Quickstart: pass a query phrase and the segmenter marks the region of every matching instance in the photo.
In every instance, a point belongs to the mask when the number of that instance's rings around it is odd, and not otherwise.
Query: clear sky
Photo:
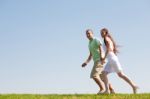
[[[85,61],[88,55],[88,40],[85,35],[85,30],[89,28],[93,29],[95,36],[100,38],[99,30],[104,27],[108,28],[118,44],[122,46],[120,50],[119,58],[125,73],[140,86],[139,92],[150,92],[150,67],[149,63],[150,55],[150,38],[150,1],[148,0],[75,0],[0,0],[0,93],[70,93],[97,93],[98,88],[94,81],[89,77],[93,63],[92,61],[86,68],[81,68],[81,64]],[[126,83],[115,74],[110,74],[109,78],[115,89],[119,93],[131,93],[132,91],[129,85]]]

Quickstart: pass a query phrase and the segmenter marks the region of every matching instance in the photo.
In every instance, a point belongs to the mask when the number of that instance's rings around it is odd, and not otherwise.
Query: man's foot
[[[106,91],[101,94],[110,94],[109,91]]]
[[[138,86],[134,86],[133,89],[133,93],[136,94],[138,89],[140,88]]]

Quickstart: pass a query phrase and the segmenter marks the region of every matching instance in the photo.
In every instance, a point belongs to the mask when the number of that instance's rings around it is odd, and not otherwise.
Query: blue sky
[[[0,71],[0,93],[73,93],[97,93],[98,88],[94,81],[89,77],[93,62],[91,62],[85,69],[81,68],[81,64],[85,61],[88,55],[88,41],[85,35],[85,30],[89,28],[93,29],[95,36],[100,38],[99,30],[104,27],[108,28],[118,44],[122,46],[120,50],[119,58],[125,73],[140,87],[139,93],[150,92],[149,83],[150,85],[149,74],[150,76],[149,58],[150,54],[149,52],[150,48],[149,44],[150,30],[150,0],[126,0],[122,1],[118,0],[70,0],[9,0],[1,0],[0,3]],[[109,78],[115,89],[119,93],[131,93],[132,91],[128,84],[127,84],[115,74],[110,74]]]

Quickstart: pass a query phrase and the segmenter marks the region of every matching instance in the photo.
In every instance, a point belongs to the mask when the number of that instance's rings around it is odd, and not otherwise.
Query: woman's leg
[[[109,89],[111,94],[115,94],[115,92],[111,84],[109,82]]]
[[[111,83],[109,83],[109,89],[111,94],[115,94],[115,92],[114,88],[113,88]],[[100,77],[104,84],[104,78],[102,74],[101,73]]]
[[[138,87],[126,76],[123,72],[118,72],[120,73],[117,73],[119,77],[126,81],[133,89],[133,93],[136,94],[137,92]]]
[[[105,87],[105,91],[104,94],[109,94],[109,84],[107,76],[109,74],[105,71],[103,71],[102,75]]]

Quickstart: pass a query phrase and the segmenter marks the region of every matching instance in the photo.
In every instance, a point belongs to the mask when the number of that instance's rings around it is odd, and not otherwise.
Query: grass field
[[[150,94],[135,94],[137,95],[131,94],[122,94],[106,95],[102,95],[86,94],[75,94],[65,95],[49,94],[45,95],[31,94],[0,94],[0,99],[150,99]]]

